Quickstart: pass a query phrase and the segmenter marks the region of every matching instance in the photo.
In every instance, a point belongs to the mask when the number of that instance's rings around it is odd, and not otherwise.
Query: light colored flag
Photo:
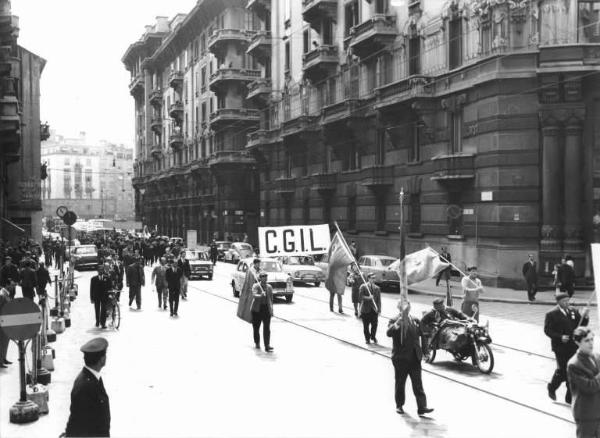
[[[422,281],[435,276],[440,272],[450,266],[450,264],[441,261],[437,253],[429,247],[423,249],[406,255],[405,260],[405,270],[408,285]],[[387,268],[391,270],[400,271],[401,265],[400,260],[397,260]]]
[[[598,306],[598,317],[600,323],[600,244],[596,243],[592,243],[591,248],[593,267],[594,275],[595,293],[596,299]]]
[[[355,261],[354,258],[349,251],[343,237],[337,231],[329,247],[329,262],[328,266],[327,279],[325,283],[326,288],[332,293],[343,294],[346,284],[347,269],[348,265]]]

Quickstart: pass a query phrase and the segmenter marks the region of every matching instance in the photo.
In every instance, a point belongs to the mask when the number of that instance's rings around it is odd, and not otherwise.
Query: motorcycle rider
[[[450,307],[446,307],[443,298],[438,298],[433,301],[433,308],[422,317],[421,321],[421,325],[423,333],[426,334],[427,343],[426,348],[438,341],[439,328],[444,320],[456,320],[465,321],[471,319],[462,312]]]

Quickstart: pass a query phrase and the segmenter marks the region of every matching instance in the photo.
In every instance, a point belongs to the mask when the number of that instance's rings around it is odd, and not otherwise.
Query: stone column
[[[143,73],[144,75],[144,89],[143,93],[144,115],[144,126],[143,128],[145,141],[144,148],[144,157],[147,158],[151,157],[151,150],[153,146],[153,134],[151,130],[151,126],[152,112],[149,97],[152,91],[152,78],[151,73],[148,69],[144,69]]]
[[[542,181],[543,188],[542,201],[543,218],[542,219],[542,230],[541,251],[560,251],[560,210],[561,200],[563,192],[562,187],[563,178],[562,165],[563,156],[559,141],[559,128],[556,123],[548,124],[542,128],[543,142]]]
[[[569,252],[580,251],[583,249],[582,230],[581,213],[582,193],[583,188],[582,179],[582,166],[581,162],[582,152],[582,126],[578,121],[568,123],[565,129],[565,146],[564,161],[565,165],[564,184],[564,194],[565,220],[563,232],[564,234],[564,251]]]

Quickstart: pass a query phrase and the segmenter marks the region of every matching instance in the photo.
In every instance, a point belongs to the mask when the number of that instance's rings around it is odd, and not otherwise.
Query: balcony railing
[[[245,84],[252,82],[261,77],[261,73],[260,70],[251,70],[231,68],[220,68],[209,77],[209,87],[213,92],[227,86],[228,83],[237,82],[237,83],[241,82]]]
[[[271,32],[262,30],[261,31],[257,31],[250,42],[246,52],[253,57],[258,61],[262,63],[266,60],[270,58],[271,54],[271,49],[272,43]]]
[[[328,192],[336,190],[337,177],[337,173],[320,173],[318,174],[313,174],[311,177],[311,189],[322,192]]]
[[[303,11],[302,13],[303,19],[313,27],[316,27],[318,21],[325,17],[331,18],[335,20],[337,16],[337,0],[303,0]]]
[[[252,82],[247,86],[248,92],[246,99],[255,101],[262,104],[268,101],[272,91],[272,84],[270,79],[261,78]]]
[[[284,195],[289,195],[294,193],[296,189],[296,178],[288,177],[282,177],[284,178],[279,178],[275,180],[275,192]]]
[[[238,124],[242,123],[249,124],[257,124],[260,120],[260,114],[258,110],[246,108],[221,108],[210,114],[210,121],[211,125],[215,125],[230,124],[234,123]]]
[[[338,50],[337,46],[326,45],[322,45],[303,55],[303,68],[305,75],[309,80],[318,81],[327,76],[330,76],[336,69],[339,63]]]
[[[475,168],[474,164],[475,158],[475,154],[463,153],[458,153],[456,154],[442,155],[432,158],[434,175],[430,178],[439,182],[446,182],[466,180],[470,180],[475,178]]]
[[[130,95],[135,96],[143,92],[144,88],[144,79],[143,74],[139,73],[138,74],[134,76],[129,85]]]
[[[182,71],[176,70],[177,71],[172,71],[169,75],[169,80],[168,78],[169,85],[170,87],[175,89],[176,90],[180,90],[182,86],[183,83],[183,79],[184,75]]]
[[[178,101],[174,103],[169,106],[169,116],[174,119],[181,121],[183,117],[183,113],[184,109],[183,107],[183,103]]]
[[[179,150],[183,145],[183,135],[180,133],[174,133],[169,136],[169,143],[170,147],[176,150]]]
[[[162,106],[163,100],[163,90],[159,88],[153,90],[149,96],[149,100],[151,105],[152,105],[156,108],[160,108]]]
[[[162,122],[162,118],[158,117],[159,118],[153,118],[151,121],[151,130],[158,135],[162,135],[162,129],[163,125]]]
[[[212,167],[234,165],[251,165],[255,164],[255,160],[245,151],[219,151],[214,153],[209,157],[208,164]]]
[[[377,14],[369,19],[351,29],[351,37],[350,46],[354,54],[363,59],[373,53],[377,52],[395,39],[398,33],[396,26],[395,16],[381,14]]]
[[[266,143],[267,135],[268,131],[263,129],[259,129],[259,130],[251,132],[252,133],[247,134],[247,138],[246,149],[250,149],[258,147]]]
[[[241,29],[218,29],[213,32],[208,41],[209,50],[214,54],[218,56],[223,54],[228,44],[238,44],[243,46],[244,50],[249,43],[255,32]]]
[[[388,186],[393,185],[394,181],[394,166],[390,165],[387,166],[383,165],[374,165],[376,166],[369,167],[362,169],[361,173],[362,185],[373,188]]]

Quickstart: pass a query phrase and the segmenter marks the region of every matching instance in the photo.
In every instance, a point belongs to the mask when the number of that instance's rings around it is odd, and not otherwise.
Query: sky
[[[17,0],[12,0],[12,14],[18,16],[20,21],[18,44],[47,60],[41,82],[41,120],[48,123],[59,134],[74,138],[83,130],[91,141],[105,140],[134,147],[134,103],[128,88],[131,77],[120,60],[129,45],[139,39],[144,32],[144,26],[154,24],[156,15],[172,18],[175,14],[190,12],[197,0]]]

